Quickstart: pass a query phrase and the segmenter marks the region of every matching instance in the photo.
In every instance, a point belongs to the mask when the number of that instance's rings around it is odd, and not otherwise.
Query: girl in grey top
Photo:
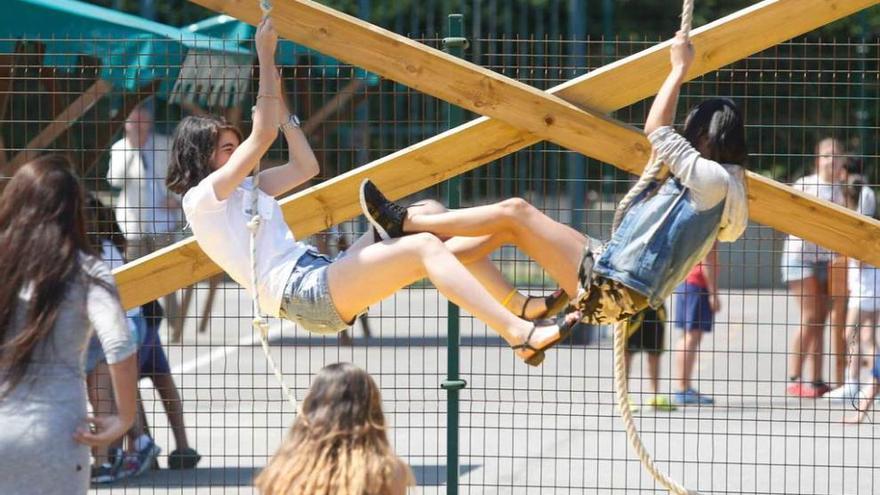
[[[0,289],[0,458],[0,493],[7,495],[85,494],[89,488],[89,446],[105,444],[122,435],[134,420],[136,380],[135,345],[128,330],[110,269],[93,254],[85,236],[82,210],[83,192],[69,162],[61,156],[47,156],[26,164],[11,179],[0,201],[0,267],[5,279]],[[83,361],[85,346],[93,328],[97,332],[110,365],[117,415],[88,418]]]

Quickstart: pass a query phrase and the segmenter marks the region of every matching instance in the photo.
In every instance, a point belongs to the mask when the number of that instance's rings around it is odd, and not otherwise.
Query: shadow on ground
[[[129,487],[184,488],[205,487],[243,487],[250,486],[254,477],[258,474],[261,468],[251,467],[222,467],[212,468],[206,467],[189,470],[174,471],[166,469],[151,471],[137,478],[123,481],[112,485],[101,485],[92,487],[99,491]],[[446,474],[446,465],[412,465],[412,469],[416,477],[418,486],[441,486],[445,484]],[[462,465],[460,469],[461,476],[477,469],[478,465]]]

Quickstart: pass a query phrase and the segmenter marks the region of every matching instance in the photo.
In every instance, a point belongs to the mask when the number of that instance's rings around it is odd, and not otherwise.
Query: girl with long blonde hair
[[[319,372],[302,404],[301,409],[286,439],[268,465],[256,479],[255,484],[263,495],[397,495],[406,493],[406,487],[415,485],[413,474],[405,462],[396,455],[389,443],[379,389],[371,377],[364,371],[349,363],[338,363],[327,366]]]

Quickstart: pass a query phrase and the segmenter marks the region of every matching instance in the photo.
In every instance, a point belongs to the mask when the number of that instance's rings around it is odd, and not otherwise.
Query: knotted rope
[[[642,442],[634,420],[628,390],[628,380],[626,368],[626,349],[627,343],[626,322],[622,322],[617,325],[614,336],[615,378],[617,399],[620,415],[625,427],[628,438],[644,469],[659,483],[672,493],[676,495],[692,495],[697,493],[688,490],[663,472],[656,466],[650,454]],[[663,162],[652,157],[652,160],[647,164],[639,180],[636,184],[619,203],[612,226],[612,233],[618,228],[621,221],[634,199],[644,192],[650,184],[656,180],[662,170]],[[687,36],[690,32],[693,18],[693,0],[684,0],[681,18],[681,29]]]
[[[270,351],[268,339],[268,331],[269,327],[268,320],[263,316],[260,305],[259,298],[257,256],[257,237],[262,221],[259,210],[259,191],[260,161],[258,160],[253,173],[252,189],[250,209],[252,216],[247,225],[250,235],[251,279],[253,294],[253,315],[252,326],[258,333],[263,351],[271,369],[279,383],[288,401],[296,412],[297,402],[295,397],[285,380]],[[271,2],[267,0],[260,0],[259,4],[264,18],[268,16],[272,8]]]

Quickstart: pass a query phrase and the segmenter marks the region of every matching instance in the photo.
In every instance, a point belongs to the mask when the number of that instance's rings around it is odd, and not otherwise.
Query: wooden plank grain
[[[309,0],[280,2],[272,7],[272,19],[280,35],[418,90],[483,115],[495,118],[570,149],[590,149],[592,157],[609,163],[633,165],[648,155],[650,148],[645,141],[636,139],[642,132],[605,116],[579,107],[553,95],[423,44]],[[236,1],[224,0],[192,0],[206,7],[221,11],[250,23],[259,23],[260,11]],[[617,146],[606,146],[613,141]]]
[[[643,97],[649,90],[637,81],[663,79],[669,70],[667,46],[654,47],[641,56],[653,72],[627,72],[604,80],[598,91],[574,91],[586,85],[573,82],[555,91],[545,93],[503,76],[308,0],[299,0],[279,5],[271,13],[281,34],[320,51],[471,110],[505,122],[539,137],[631,172],[639,171],[650,150],[649,142],[640,131],[592,111],[561,105],[560,100],[585,108],[615,97],[620,103]],[[761,38],[783,25],[796,32],[838,15],[859,11],[860,1],[820,0],[812,3],[827,16],[804,16],[805,2],[768,2],[773,14],[760,16],[755,8],[736,13],[737,17],[748,29],[722,30],[712,38],[716,45],[706,46],[706,37],[694,36],[697,52],[704,58],[732,61],[742,54],[742,42],[751,53],[762,48]],[[834,242],[828,238],[839,225],[851,225],[857,215],[842,209],[834,209],[814,198],[801,197],[787,205],[779,204],[774,198],[791,197],[792,191],[779,183],[757,182],[757,176],[749,175],[750,184],[755,181],[752,208],[757,210],[794,211],[790,214],[767,216],[768,225],[824,245]],[[843,242],[844,253],[859,258],[880,256],[875,250],[862,251],[875,233],[870,231],[870,223],[865,223]],[[706,64],[697,64],[688,76],[695,77],[704,71]],[[811,222],[812,228],[805,229],[801,217],[818,218],[822,220]],[[777,187],[776,195],[764,197],[759,192]],[[861,7],[877,4],[877,0],[863,0]],[[244,9],[229,13],[236,16],[249,15]],[[592,76],[600,81],[610,68]],[[196,2],[217,3],[223,0],[195,0]],[[622,61],[618,66],[633,67]],[[629,89],[631,79],[636,90]]]
[[[357,188],[362,178],[371,177],[394,198],[403,197],[539,142],[541,138],[491,118],[481,117],[292,196],[282,201],[285,218],[299,238],[358,215]],[[768,0],[692,31],[692,41],[701,49],[689,75],[695,77],[841,18],[878,2],[863,0],[845,2],[822,0]],[[549,90],[574,103],[590,105],[603,111],[615,110],[644,98],[659,88],[669,66],[664,44],[648,49]],[[115,272],[124,304],[133,307],[220,272],[219,268],[207,259],[191,238],[122,267]],[[763,215],[764,202],[755,204],[755,196],[766,197],[761,188],[752,186],[752,215]],[[751,27],[772,26],[781,15],[788,21],[758,34]],[[778,203],[785,207],[791,203],[781,202],[782,195],[769,202],[770,212]],[[766,214],[772,218],[755,217],[756,221],[772,224],[773,214]],[[633,159],[632,173],[640,170],[641,162]],[[780,189],[774,184],[769,190],[779,194]],[[224,7],[217,1],[216,10],[223,11]]]

